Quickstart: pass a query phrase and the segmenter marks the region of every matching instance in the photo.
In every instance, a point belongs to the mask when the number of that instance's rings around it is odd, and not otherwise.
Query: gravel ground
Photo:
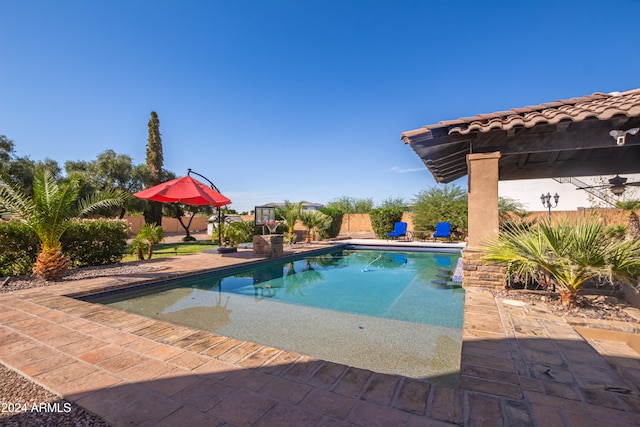
[[[548,292],[524,290],[502,290],[492,292],[497,297],[507,299],[511,299],[524,301],[533,305],[539,305],[544,304],[551,311],[559,316],[567,316],[578,317],[588,319],[594,319],[618,321],[623,321],[631,323],[640,324],[640,319],[637,315],[637,309],[633,309],[629,304],[613,295],[591,295],[587,294],[578,296],[578,307],[571,309],[566,309],[561,305],[559,294]]]
[[[0,293],[12,292],[18,290],[47,286],[63,284],[64,282],[84,279],[88,279],[100,277],[111,277],[121,275],[133,274],[158,270],[157,267],[145,265],[127,264],[116,264],[107,266],[89,267],[69,271],[62,281],[54,282],[39,279],[34,276],[18,276],[7,279],[6,278],[0,279]]]

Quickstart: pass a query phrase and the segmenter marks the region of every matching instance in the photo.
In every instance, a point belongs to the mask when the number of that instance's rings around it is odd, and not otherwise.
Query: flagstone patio
[[[453,389],[410,378],[372,372],[148,318],[69,298],[67,294],[86,292],[256,260],[248,250],[226,255],[201,254],[150,261],[156,270],[135,274],[88,279],[0,294],[0,362],[115,425],[171,426],[176,425],[291,426],[359,425],[413,426],[479,425],[498,426],[640,426],[640,354],[621,339],[583,338],[565,318],[557,317],[541,305],[515,304],[495,297],[488,289],[466,288],[464,331],[459,389]],[[587,326],[638,333],[638,324],[601,321]]]

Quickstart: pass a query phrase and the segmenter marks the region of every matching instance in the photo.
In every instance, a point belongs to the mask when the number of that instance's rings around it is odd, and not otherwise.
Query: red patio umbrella
[[[188,169],[188,175],[183,177],[174,179],[133,194],[135,196],[143,200],[149,200],[168,203],[179,203],[191,205],[211,205],[217,208],[218,212],[218,224],[222,222],[220,207],[230,204],[231,200],[221,194],[212,182],[202,175]],[[190,176],[191,172],[207,180],[212,185],[210,187],[195,179]],[[219,231],[219,242],[221,242],[221,227],[218,227]]]
[[[191,171],[190,169],[188,175],[183,177],[174,179],[133,194],[140,199],[171,203],[179,203],[191,205],[211,205],[215,207],[219,207],[231,204],[230,200],[215,189],[208,186],[190,176]]]

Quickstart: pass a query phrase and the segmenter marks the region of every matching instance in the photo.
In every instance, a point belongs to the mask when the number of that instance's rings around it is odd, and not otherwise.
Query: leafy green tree
[[[342,210],[342,212],[350,214],[357,213],[369,213],[373,208],[374,204],[372,198],[356,198],[344,196],[336,200],[331,201],[325,206]]]
[[[640,200],[626,200],[617,202],[616,206],[620,209],[626,210],[629,214],[627,232],[627,238],[632,240],[636,240],[640,239],[640,220],[638,216],[635,212],[636,210],[640,209]]]
[[[379,208],[400,208],[403,212],[409,210],[409,204],[404,198],[398,197],[396,198],[392,197],[388,197],[380,204]]]
[[[437,222],[450,222],[452,230],[460,229],[466,232],[468,220],[467,215],[468,210],[467,199],[467,191],[456,185],[444,185],[431,187],[421,191],[415,197],[413,208],[413,221],[415,229],[424,230],[435,230]]]
[[[36,174],[34,181],[33,196],[27,195],[19,185],[0,177],[0,207],[4,208],[6,214],[23,223],[36,234],[41,244],[40,250],[34,266],[34,272],[37,276],[46,280],[61,280],[69,265],[69,258],[62,252],[61,237],[68,228],[74,218],[85,216],[101,208],[122,205],[129,195],[117,190],[107,191],[96,194],[89,198],[79,200],[79,180],[78,176],[73,176],[65,183],[60,185],[56,182],[52,173],[45,169]]]
[[[98,155],[96,159],[92,161],[69,161],[65,162],[65,170],[68,175],[79,173],[82,177],[82,186],[81,195],[87,195],[110,188],[120,189],[127,192],[132,193],[142,190],[144,180],[149,174],[145,173],[146,166],[140,167],[134,165],[131,156],[118,154],[109,149]],[[142,210],[144,206],[143,202],[136,198],[132,198],[128,201],[126,206],[121,207],[117,213],[122,218],[125,214],[127,209],[132,210]],[[107,213],[111,215],[115,213]]]
[[[532,227],[514,227],[500,232],[497,238],[484,244],[481,249],[484,253],[480,260],[493,264],[505,265],[507,278],[526,282],[533,280],[545,284],[548,278],[554,286],[559,286],[563,307],[576,307],[577,291],[588,279],[605,278],[611,282],[615,279],[632,286],[637,282],[636,276],[640,273],[640,241],[612,239],[605,237],[605,227],[600,220],[589,218],[583,220],[571,221],[565,219],[552,223],[544,221]]]
[[[0,135],[0,170],[4,170],[8,165],[14,153],[14,142],[6,137],[5,135]]]
[[[518,200],[512,198],[506,197],[498,197],[498,211],[500,220],[505,221],[511,219],[511,214],[513,214],[520,218],[530,215],[526,210],[526,206]]]
[[[148,188],[162,183],[163,175],[163,155],[161,135],[159,129],[160,124],[157,113],[152,111],[150,119],[148,123],[148,139],[146,153],[146,164],[149,170],[149,174],[148,181],[145,183]],[[162,203],[153,201],[148,201],[144,213],[145,223],[150,224],[155,224],[160,225],[162,221]]]

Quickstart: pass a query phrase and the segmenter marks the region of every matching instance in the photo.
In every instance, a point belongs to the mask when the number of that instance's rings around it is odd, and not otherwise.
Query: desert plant
[[[320,230],[326,230],[330,226],[332,221],[331,217],[319,211],[303,211],[300,216],[300,220],[307,229],[306,241],[308,244],[312,240],[317,240],[319,235]]]
[[[149,250],[149,246],[145,239],[138,235],[132,241],[129,247],[130,254],[136,255],[138,261],[145,260],[145,255]]]
[[[300,216],[303,209],[302,202],[296,203],[292,203],[286,200],[283,208],[277,208],[276,213],[279,217],[283,218],[287,227],[287,239],[289,243],[295,243],[296,237],[294,231],[294,227],[296,222]]]
[[[640,272],[640,241],[619,240],[607,238],[604,232],[604,225],[599,221],[588,218],[573,222],[565,219],[552,223],[545,221],[528,228],[523,226],[501,231],[496,239],[486,243],[481,249],[484,253],[481,259],[491,264],[505,265],[507,278],[527,282],[531,280],[542,282],[548,279],[559,288],[562,304],[566,307],[576,307],[577,290],[589,279],[603,278],[610,282],[616,279],[633,287],[635,278]]]
[[[153,254],[154,245],[161,242],[164,238],[164,232],[162,226],[155,224],[145,224],[139,231],[136,237],[141,239],[148,245],[147,250],[147,259],[150,260]]]
[[[235,246],[239,243],[249,242],[252,241],[254,226],[252,221],[236,221],[238,222],[233,222],[224,226],[225,237],[229,242],[231,246]]]
[[[97,193],[90,197],[79,200],[80,182],[78,175],[71,176],[67,182],[59,185],[50,171],[46,169],[37,173],[34,179],[33,197],[28,196],[20,187],[9,180],[0,177],[0,208],[5,212],[0,212],[8,215],[23,223],[35,233],[41,243],[40,250],[35,263],[33,271],[38,277],[47,280],[61,280],[69,266],[69,257],[62,252],[61,237],[70,226],[72,220],[78,217],[85,216],[100,209],[120,206],[131,196],[119,190],[111,190]]]
[[[640,219],[635,212],[636,210],[640,209],[640,200],[628,200],[624,201],[619,201],[616,205],[619,209],[623,209],[629,213],[627,233],[627,238],[632,240],[636,240],[640,239]]]

